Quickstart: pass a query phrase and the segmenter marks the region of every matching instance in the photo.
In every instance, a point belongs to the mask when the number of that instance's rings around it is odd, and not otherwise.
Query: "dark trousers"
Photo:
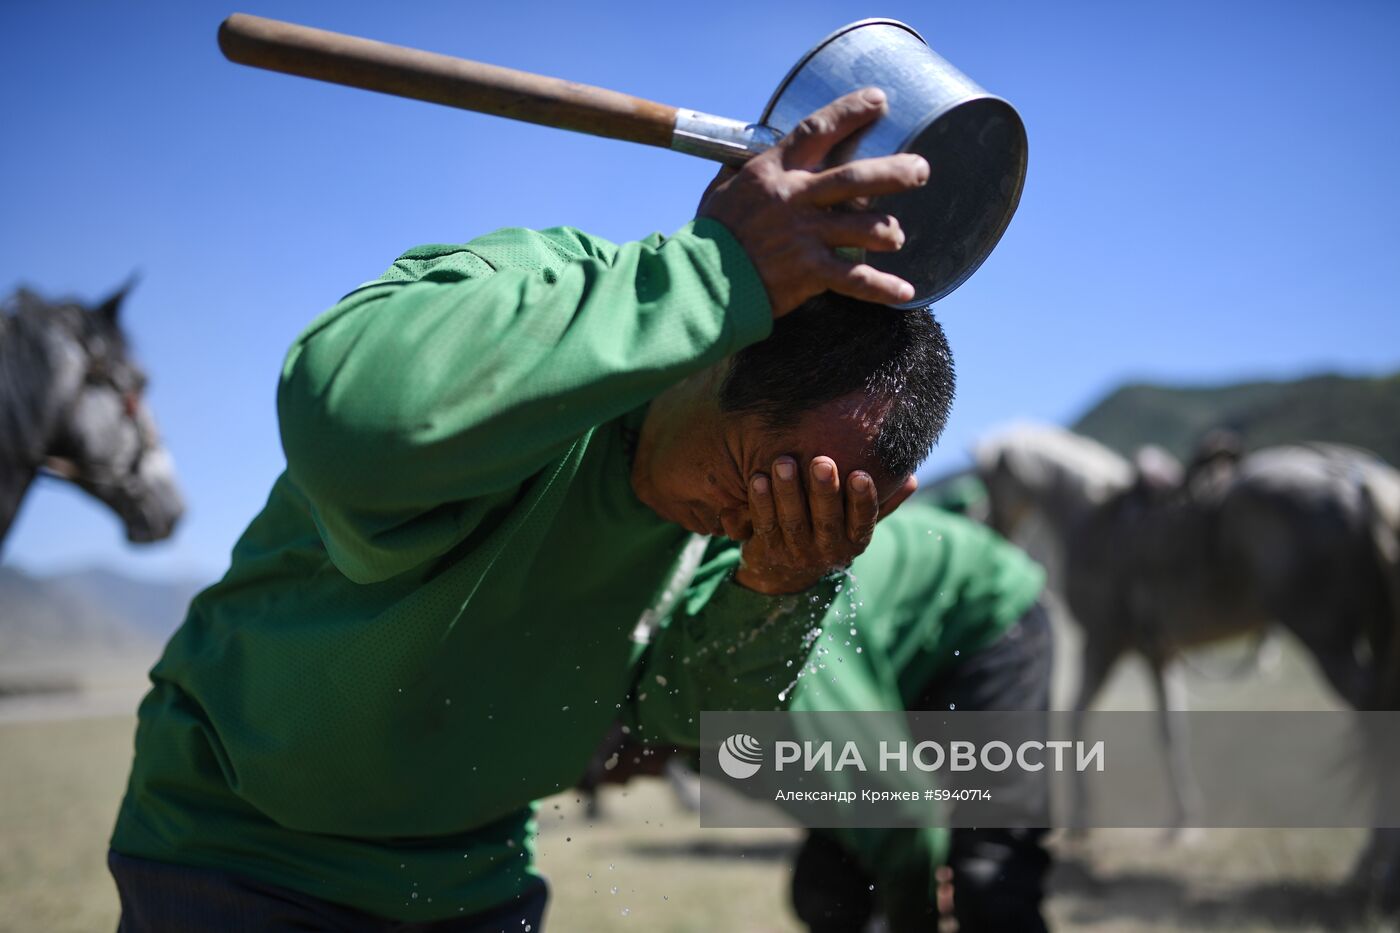
[[[954,912],[960,933],[1039,933],[1048,929],[1039,910],[1050,859],[1042,844],[1046,829],[978,829],[953,829],[947,866],[952,870]],[[936,930],[938,911],[928,891],[928,872],[915,869],[906,882],[878,884],[859,866],[853,856],[829,836],[811,832],[800,851],[794,869],[792,891],[795,912],[813,933],[860,933],[876,912],[883,914],[891,933]],[[968,657],[930,685],[911,708],[973,710],[1048,710],[1053,641],[1045,609],[1038,603],[996,643]],[[1016,789],[1037,812],[1047,812],[1048,792],[1043,781],[1033,779]]]
[[[122,912],[117,933],[261,933],[265,931],[318,931],[342,933],[521,933],[527,929],[540,930],[548,890],[543,881],[519,898],[483,912],[430,923],[410,923],[387,920],[350,908],[229,873],[146,860],[110,852],[108,863],[118,889]]]

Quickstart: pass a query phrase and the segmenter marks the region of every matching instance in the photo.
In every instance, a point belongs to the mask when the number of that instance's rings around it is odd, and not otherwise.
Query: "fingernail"
[[[906,240],[905,234],[897,219],[889,215],[886,219],[886,223],[893,231],[897,245],[900,249],[905,244]]]
[[[834,467],[828,462],[822,461],[813,464],[812,469],[813,476],[817,481],[825,483],[830,482],[834,476]]]
[[[751,480],[751,485],[755,493],[762,495],[767,493],[769,486],[767,477],[761,475],[757,475]]]
[[[914,297],[914,289],[912,285],[906,282],[907,283],[903,283],[898,293],[900,297],[900,301],[911,301]]]
[[[868,102],[874,104],[879,104],[885,102],[886,96],[882,89],[871,87],[865,89],[861,92],[862,98]]]
[[[784,460],[776,462],[775,471],[781,480],[792,480],[795,474],[795,466],[793,462],[789,460]]]
[[[923,186],[928,182],[930,175],[930,168],[926,159],[915,154],[913,157],[919,163],[915,168],[915,172],[918,185]]]
[[[862,473],[857,473],[852,475],[850,482],[855,490],[861,492],[867,491],[871,485],[871,481],[869,477]]]

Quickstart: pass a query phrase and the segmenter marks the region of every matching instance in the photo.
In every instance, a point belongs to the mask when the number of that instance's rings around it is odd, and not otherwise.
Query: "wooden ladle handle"
[[[677,108],[618,92],[559,79],[236,12],[226,19],[219,28],[219,46],[229,60],[246,65],[568,130],[672,149]]]

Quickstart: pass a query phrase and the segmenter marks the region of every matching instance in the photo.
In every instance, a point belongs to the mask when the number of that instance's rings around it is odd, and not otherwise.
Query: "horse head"
[[[91,309],[74,302],[51,304],[26,291],[15,296],[14,325],[33,334],[31,344],[47,361],[33,366],[34,377],[49,384],[27,396],[43,410],[36,415],[12,417],[12,423],[34,425],[31,446],[39,458],[33,467],[71,482],[112,508],[124,523],[129,541],[152,542],[170,536],[184,508],[170,455],[160,441],[153,416],[145,398],[147,375],[132,357],[119,320],[121,307],[133,283],[129,282]],[[10,405],[22,404],[23,393],[17,393]]]

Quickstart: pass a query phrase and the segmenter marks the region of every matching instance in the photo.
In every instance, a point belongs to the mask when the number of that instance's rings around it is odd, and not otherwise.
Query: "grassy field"
[[[591,824],[571,795],[553,799],[542,805],[541,863],[553,889],[548,929],[565,932],[639,929],[668,933],[711,931],[798,931],[786,905],[787,870],[797,833],[778,830],[727,831],[699,829],[695,816],[681,811],[663,783],[647,781],[604,792],[604,818]],[[1377,920],[1356,914],[1337,887],[1363,837],[1356,831],[1210,831],[1168,846],[1157,831],[1097,831],[1084,843],[1059,842],[1050,913],[1058,931],[1315,931],[1391,929]],[[106,836],[124,783],[133,719],[123,716],[0,724],[0,931],[60,933],[114,929],[117,910],[103,860]]]
[[[1099,830],[1082,841],[1052,840],[1057,857],[1048,909],[1055,930],[1102,933],[1146,933],[1150,931],[1382,931],[1396,928],[1360,911],[1340,887],[1365,837],[1359,830],[1196,831],[1170,844],[1160,831]],[[548,800],[541,806],[541,864],[553,888],[547,928],[557,933],[642,929],[656,933],[794,933],[799,929],[787,906],[788,865],[799,834],[785,830],[701,830],[694,815],[681,810],[666,785],[653,780],[604,791],[603,818],[592,823],[571,794]],[[10,699],[0,705],[0,933],[114,930],[118,905],[104,865],[105,843],[129,766],[133,717],[121,711],[133,708],[136,684],[105,685],[103,694],[45,700],[27,708]],[[1193,708],[1316,708],[1336,705],[1296,648],[1284,641],[1267,649],[1262,669],[1243,679],[1219,676],[1238,665],[1239,646],[1227,647],[1214,657],[1198,657],[1186,673]],[[1144,708],[1148,695],[1139,669],[1129,663],[1114,678],[1101,705],[1113,708]],[[1060,694],[1073,682],[1074,633],[1061,631]]]

